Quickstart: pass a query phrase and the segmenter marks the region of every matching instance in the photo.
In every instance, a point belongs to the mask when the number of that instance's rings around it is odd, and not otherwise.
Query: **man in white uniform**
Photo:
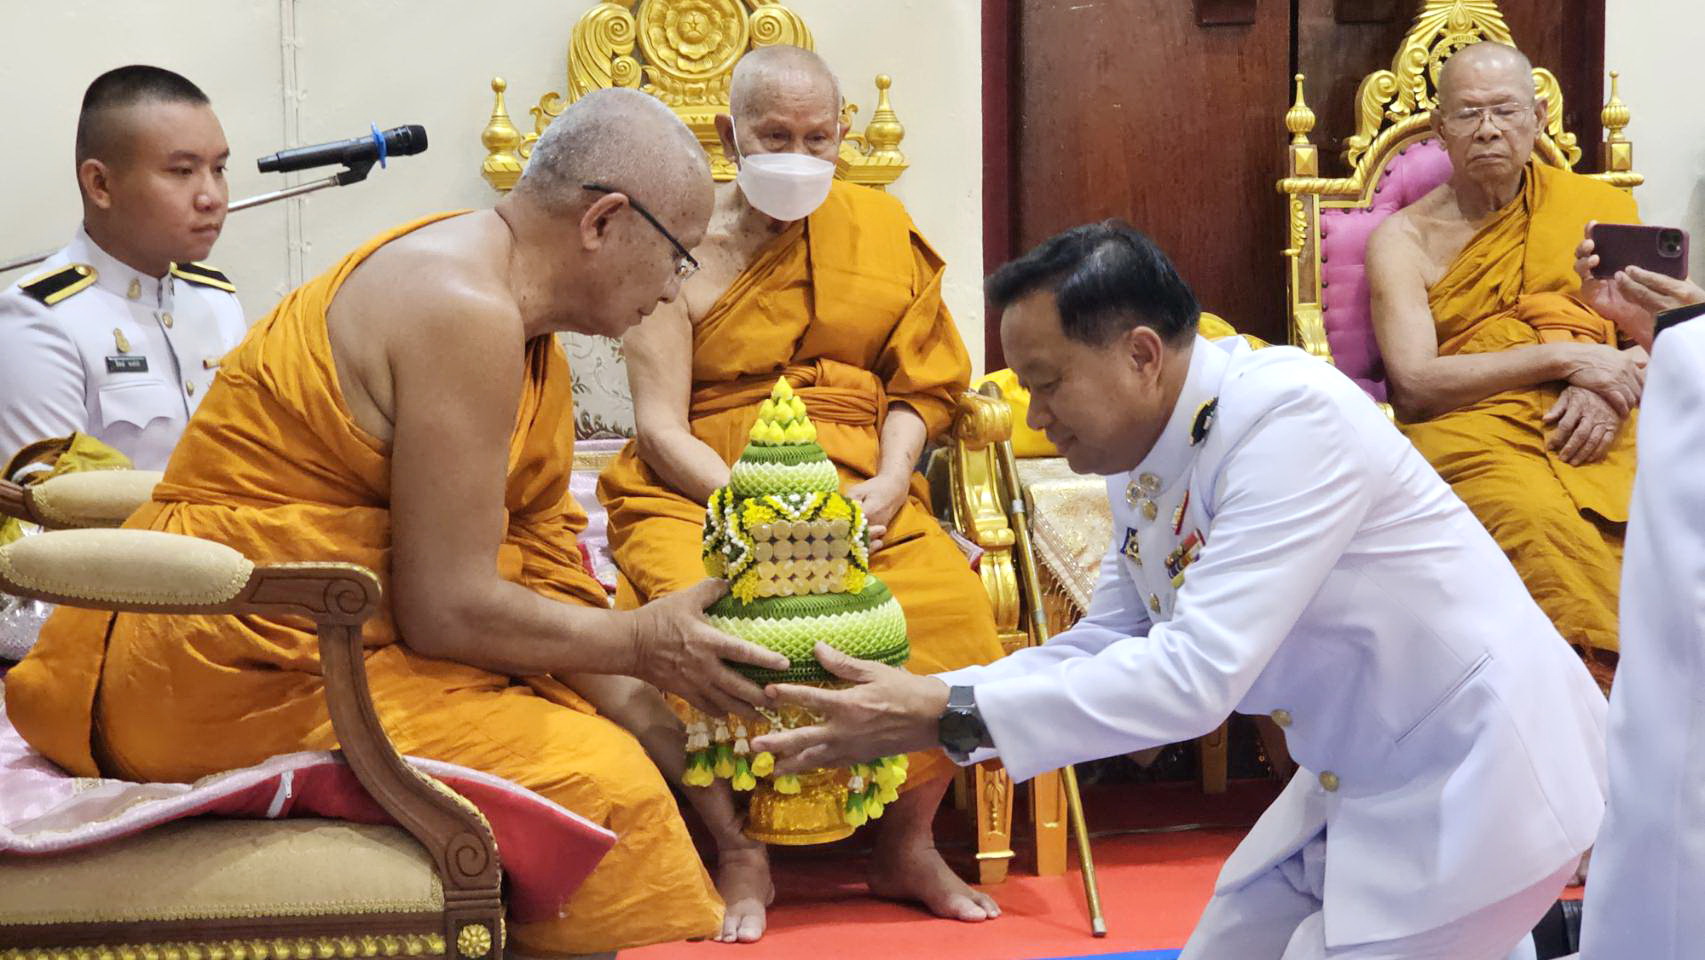
[[[1165,257],[1143,234],[1113,222],[1071,229],[997,272],[989,281],[1007,359],[1031,394],[1029,424],[1046,432],[1076,472],[1106,474],[1115,530],[1087,616],[1068,632],[990,665],[922,678],[818,650],[819,659],[859,685],[840,692],[777,686],[771,695],[812,706],[827,718],[820,726],[761,737],[753,746],[786,755],[783,772],[940,744],[966,760],[998,753],[1016,780],[1070,763],[1190,739],[1212,729],[1233,711],[1269,714],[1285,730],[1300,771],[1231,857],[1183,955],[1186,960],[1499,960],[1521,945],[1591,845],[1603,813],[1603,697],[1484,529],[1364,392],[1332,368],[1291,347],[1251,351],[1240,338],[1211,343],[1196,336],[1197,302]]]
[[[1620,611],[1622,652],[1610,705],[1609,744],[1610,801],[1595,854],[1581,924],[1581,960],[1693,960],[1705,947],[1705,752],[1705,475],[1705,319],[1705,289],[1633,266],[1607,282],[1595,281],[1589,273],[1598,262],[1589,239],[1577,251],[1584,296],[1651,354],[1643,400],[1636,475],[1624,563]]]
[[[205,94],[181,75],[151,66],[127,66],[107,72],[93,82],[84,96],[76,140],[77,175],[84,209],[82,223],[71,243],[0,296],[0,466],[30,442],[84,432],[125,453],[139,469],[161,469],[217,371],[219,358],[240,340],[247,328],[231,282],[217,270],[201,263],[219,236],[227,210],[226,160],[230,149]]]

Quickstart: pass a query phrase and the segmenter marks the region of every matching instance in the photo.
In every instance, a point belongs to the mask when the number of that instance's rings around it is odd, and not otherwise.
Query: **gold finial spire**
[[[1309,136],[1315,125],[1316,119],[1315,115],[1305,102],[1303,90],[1305,75],[1299,72],[1294,78],[1296,92],[1294,102],[1285,115],[1286,128],[1293,134],[1292,144],[1309,144]]]
[[[877,75],[875,81],[879,94],[878,102],[864,133],[864,138],[869,147],[869,156],[873,159],[904,162],[898,147],[905,134],[905,130],[893,108],[889,96],[892,80],[888,74]]]
[[[1614,143],[1627,142],[1622,132],[1632,119],[1629,108],[1619,97],[1619,71],[1610,71],[1610,96],[1601,113],[1601,120],[1607,132],[1607,142]]]
[[[508,115],[504,99],[507,82],[500,76],[493,76],[490,85],[495,97],[493,110],[480,139],[489,153],[482,165],[482,176],[498,191],[510,190],[519,178],[523,168],[516,149],[523,143],[523,137]]]

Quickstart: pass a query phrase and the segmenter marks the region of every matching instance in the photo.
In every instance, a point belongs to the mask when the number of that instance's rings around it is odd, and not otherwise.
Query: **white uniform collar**
[[[67,250],[70,261],[87,263],[95,268],[97,276],[95,285],[114,294],[122,299],[139,304],[150,309],[169,307],[171,296],[170,274],[160,278],[151,277],[118,260],[93,241],[83,226],[79,225],[72,241]]]
[[[1216,400],[1229,361],[1231,351],[1198,335],[1191,351],[1190,367],[1183,387],[1162,433],[1148,454],[1130,474],[1131,479],[1150,496],[1169,487],[1193,462],[1199,449],[1193,439],[1197,420],[1206,405]],[[1233,343],[1241,342],[1241,338],[1232,338]]]

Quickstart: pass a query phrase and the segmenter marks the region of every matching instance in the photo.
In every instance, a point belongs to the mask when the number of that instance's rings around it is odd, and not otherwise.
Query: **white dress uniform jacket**
[[[1233,893],[1325,833],[1323,911],[1327,946],[1395,939],[1436,929],[1542,882],[1593,842],[1604,808],[1604,699],[1581,663],[1534,602],[1489,534],[1364,392],[1328,365],[1288,346],[1252,351],[1239,337],[1212,343],[1197,338],[1185,387],[1161,438],[1135,472],[1108,478],[1115,533],[1085,618],[1049,642],[986,665],[939,675],[946,683],[970,685],[999,756],[1016,780],[1070,763],[1186,740],[1212,730],[1233,711],[1270,714],[1286,731],[1290,751],[1303,768],[1226,862],[1215,893]]]
[[[1582,960],[1691,960],[1705,954],[1705,761],[1705,474],[1705,320],[1693,319],[1665,331],[1655,343],[1643,397],[1638,440],[1638,467],[1626,544],[1621,597],[1621,654],[1610,704],[1609,739],[1610,800],[1603,832],[1594,852],[1582,922]]]
[[[236,345],[247,331],[242,311],[228,281],[217,271],[199,264],[177,264],[163,279],[144,275],[104,252],[80,226],[72,242],[47,260],[42,270],[0,292],[0,467],[22,447],[40,440],[84,431],[127,455],[138,469],[162,470],[188,419],[214,379],[220,357]]]

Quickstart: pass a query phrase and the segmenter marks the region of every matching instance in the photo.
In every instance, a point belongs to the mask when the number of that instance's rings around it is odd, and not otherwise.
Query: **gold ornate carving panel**
[[[814,49],[812,34],[801,18],[778,0],[601,0],[584,13],[573,28],[567,56],[567,94],[547,93],[530,110],[534,129],[524,135],[512,122],[504,99],[507,83],[500,77],[493,77],[494,108],[481,138],[488,152],[481,173],[496,190],[507,191],[518,180],[539,134],[567,105],[593,90],[618,86],[643,90],[668,104],[694,132],[710,158],[713,175],[720,181],[734,178],[734,164],[724,156],[714,126],[714,116],[728,111],[729,88],[735,64],[749,49],[782,44]],[[899,146],[905,132],[889,100],[890,77],[876,77],[877,103],[863,132],[850,132],[842,146],[837,175],[849,181],[882,187],[898,178],[908,164]],[[850,125],[859,107],[846,102],[841,116]]]

